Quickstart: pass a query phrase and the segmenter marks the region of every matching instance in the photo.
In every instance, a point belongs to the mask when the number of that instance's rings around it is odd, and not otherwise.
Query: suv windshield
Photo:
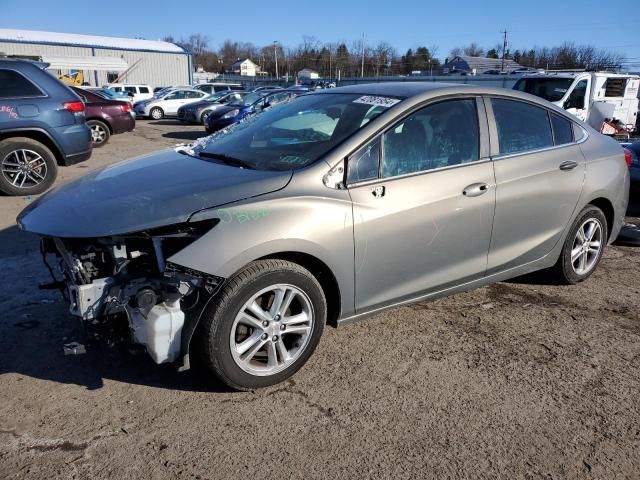
[[[202,158],[225,161],[248,168],[263,170],[291,170],[301,168],[314,162],[401,99],[393,98],[364,96],[357,94],[331,94],[302,95],[288,103],[272,108],[223,130],[209,137],[199,144],[193,147],[193,154]],[[254,101],[263,96],[250,94],[244,98],[253,97]]]
[[[561,100],[564,96],[573,82],[574,78],[522,78],[514,85],[514,89],[540,97],[549,101],[554,102]]]

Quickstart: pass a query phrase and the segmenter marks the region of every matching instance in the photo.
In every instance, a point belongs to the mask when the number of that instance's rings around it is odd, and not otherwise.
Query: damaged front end
[[[128,234],[98,238],[70,238],[42,237],[41,253],[54,281],[43,288],[59,288],[69,304],[70,313],[82,320],[85,325],[113,331],[115,324],[124,324],[131,342],[144,346],[156,364],[181,361],[182,368],[188,368],[189,344],[203,306],[217,291],[224,279],[176,265],[166,260],[183,249],[214,227],[218,219],[186,223]],[[50,261],[54,256],[55,264]]]

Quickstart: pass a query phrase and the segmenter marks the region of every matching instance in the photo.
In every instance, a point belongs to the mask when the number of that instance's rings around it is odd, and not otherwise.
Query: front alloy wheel
[[[326,320],[326,301],[322,287],[311,273],[300,265],[284,260],[271,259],[252,262],[226,282],[222,289],[203,312],[201,322],[195,335],[196,348],[205,367],[225,383],[235,389],[246,390],[269,386],[282,382],[300,369],[312,354],[320,339]]]
[[[602,247],[602,226],[596,218],[588,218],[580,227],[577,231],[575,236],[571,253],[571,264],[576,274],[583,275],[591,271],[594,267],[600,255]]]

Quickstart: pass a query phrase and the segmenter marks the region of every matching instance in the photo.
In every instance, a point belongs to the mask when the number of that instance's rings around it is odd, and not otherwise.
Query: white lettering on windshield
[[[353,99],[353,103],[365,104],[369,105],[385,107],[389,108],[390,107],[400,102],[399,99],[377,96],[369,96],[362,96],[354,100]]]

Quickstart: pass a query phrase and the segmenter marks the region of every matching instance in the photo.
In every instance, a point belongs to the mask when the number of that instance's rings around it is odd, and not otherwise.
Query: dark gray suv
[[[10,195],[25,195],[42,193],[52,185],[56,178],[58,165],[66,166],[86,160],[90,157],[92,149],[91,132],[85,122],[84,104],[80,98],[66,86],[44,70],[46,64],[16,59],[0,58],[0,192]]]

